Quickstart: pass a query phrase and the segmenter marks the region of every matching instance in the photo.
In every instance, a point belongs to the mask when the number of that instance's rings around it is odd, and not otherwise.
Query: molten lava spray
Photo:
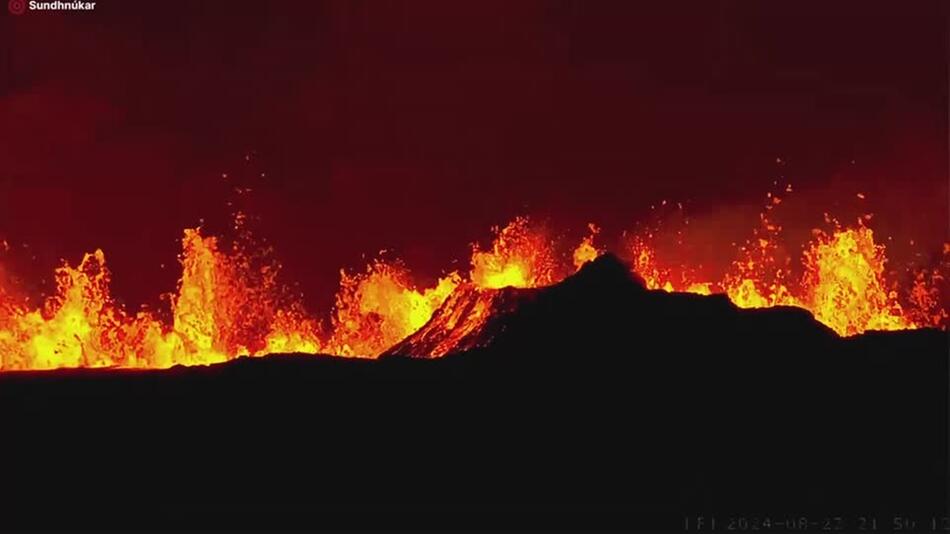
[[[541,232],[531,228],[529,220],[524,217],[519,217],[502,229],[492,228],[496,236],[490,250],[482,252],[477,244],[473,246],[471,280],[475,286],[485,289],[492,289],[510,286],[515,287],[534,287],[548,285],[556,282],[556,269],[558,263],[551,244]]]
[[[599,227],[592,223],[588,224],[589,233],[575,249],[573,252],[572,257],[575,270],[579,270],[586,263],[594,260],[604,252],[602,249],[597,248],[594,244],[594,240],[596,236],[600,231]]]
[[[40,307],[29,306],[0,264],[0,371],[76,367],[166,368],[175,365],[197,365],[280,352],[327,353],[341,356],[374,357],[423,327],[452,329],[455,337],[466,334],[453,310],[439,310],[450,299],[485,304],[471,313],[488,312],[493,290],[505,287],[535,287],[553,284],[605,251],[593,243],[601,231],[595,225],[570,255],[559,256],[552,240],[526,217],[518,217],[503,228],[493,228],[493,241],[488,248],[472,245],[471,268],[467,276],[451,271],[430,288],[416,286],[408,268],[399,262],[373,261],[362,273],[343,272],[328,330],[304,308],[299,295],[294,295],[281,280],[281,269],[270,248],[251,235],[240,212],[234,220],[238,236],[229,246],[197,229],[184,230],[180,260],[182,272],[176,293],[168,295],[171,321],[163,321],[149,311],[128,312],[110,295],[110,273],[101,249],[85,255],[76,267],[66,262],[54,272],[56,290]],[[782,201],[772,194],[752,237],[740,247],[728,273],[719,281],[701,280],[690,266],[660,267],[650,231],[632,236],[627,247],[633,270],[641,276],[649,289],[703,294],[724,293],[739,307],[799,306],[812,312],[816,319],[844,336],[872,330],[892,330],[947,326],[945,294],[950,245],[945,245],[942,265],[913,273],[911,288],[904,291],[888,278],[886,251],[863,219],[847,228],[826,216],[827,230],[815,230],[798,263],[778,253],[782,227],[772,221],[772,208]]]
[[[363,274],[350,275],[341,270],[341,286],[336,298],[336,310],[333,319],[333,334],[327,348],[331,353],[343,356],[375,356],[420,328],[426,323],[435,311],[461,282],[460,276],[454,272],[440,279],[436,287],[419,290],[413,286],[408,270],[397,264],[389,264],[377,261],[371,264]]]

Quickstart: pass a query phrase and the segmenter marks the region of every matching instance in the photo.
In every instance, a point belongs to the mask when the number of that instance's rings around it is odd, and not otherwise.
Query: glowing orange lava
[[[573,252],[572,257],[575,270],[579,270],[585,263],[592,261],[602,254],[604,250],[597,248],[594,244],[594,239],[601,230],[594,224],[589,222],[588,227],[590,233],[582,241]]]
[[[65,262],[55,273],[56,291],[39,306],[30,306],[0,264],[0,371],[74,367],[166,368],[175,365],[197,365],[280,352],[324,353],[342,356],[375,357],[421,328],[431,333],[434,354],[441,354],[439,346],[458,346],[484,317],[463,318],[439,311],[445,300],[465,301],[476,316],[501,305],[496,289],[507,287],[537,287],[555,283],[605,251],[593,243],[602,230],[590,223],[589,234],[570,254],[560,258],[551,239],[528,219],[520,216],[503,228],[493,228],[494,239],[488,249],[472,245],[471,270],[466,276],[452,271],[427,288],[416,285],[409,270],[399,262],[377,260],[355,275],[342,270],[340,286],[327,331],[280,280],[281,267],[268,247],[252,239],[239,213],[234,224],[240,236],[228,245],[216,237],[203,235],[199,229],[184,230],[180,260],[182,272],[176,293],[169,295],[170,322],[149,311],[127,312],[110,294],[111,275],[101,249],[85,255],[76,267]],[[915,272],[905,293],[889,277],[885,250],[862,218],[854,227],[842,227],[829,218],[832,229],[814,231],[798,262],[781,254],[782,228],[772,221],[771,209],[782,201],[772,195],[752,238],[740,247],[728,273],[719,281],[697,279],[691,266],[661,266],[650,233],[632,237],[628,246],[632,269],[642,277],[648,289],[706,294],[724,293],[739,307],[799,306],[810,311],[816,319],[844,336],[872,330],[892,330],[947,326],[946,275],[950,266],[950,244],[945,246],[942,265]]]
[[[903,310],[896,290],[888,287],[884,274],[885,258],[883,246],[875,243],[872,230],[859,224],[857,228],[839,228],[830,233],[815,229],[814,238],[804,253],[803,262],[805,273],[800,282],[790,288],[785,282],[785,272],[781,268],[775,269],[771,278],[759,275],[769,269],[758,267],[753,260],[737,262],[741,274],[728,279],[726,293],[739,307],[766,307],[780,305],[797,306],[810,310],[816,319],[843,335],[854,335],[870,330],[901,330],[930,325],[915,323]],[[765,255],[763,261],[767,262],[771,256]],[[763,249],[768,249],[768,243],[763,243]]]
[[[542,232],[532,229],[527,218],[518,217],[503,229],[493,228],[496,237],[490,251],[481,251],[477,244],[473,246],[471,280],[478,288],[527,287],[534,287],[552,284],[556,281],[556,269],[557,261],[551,245]]]
[[[220,252],[216,238],[202,236],[198,230],[185,230],[181,257],[182,273],[177,294],[172,301],[173,324],[165,325],[148,312],[128,313],[111,298],[109,287],[111,275],[106,266],[105,254],[100,250],[86,255],[76,268],[66,263],[55,271],[56,291],[40,309],[30,310],[22,306],[6,305],[0,336],[0,368],[7,370],[70,367],[126,367],[163,368],[178,364],[190,365],[216,363],[241,355],[257,355],[279,350],[317,352],[320,348],[316,322],[306,317],[298,303],[285,296],[275,280],[279,265],[266,259],[249,256],[236,246],[230,253]]]
[[[460,284],[461,278],[454,272],[442,278],[434,288],[417,290],[411,282],[408,270],[400,265],[374,261],[363,274],[350,275],[341,270],[341,287],[336,299],[336,310],[333,319],[334,330],[328,346],[329,351],[336,355],[373,357],[422,327],[453,290]]]
[[[658,269],[654,250],[643,238],[635,237],[632,242],[633,269],[644,278],[647,288],[705,294],[722,291],[740,308],[760,308],[776,306],[795,306],[809,310],[817,320],[844,336],[859,334],[869,330],[897,330],[945,326],[948,315],[942,304],[939,286],[944,280],[940,269],[917,273],[903,306],[896,283],[888,282],[885,267],[887,261],[884,246],[875,242],[873,231],[864,225],[869,215],[858,220],[856,227],[844,228],[826,215],[826,222],[835,226],[831,231],[815,230],[801,258],[802,278],[794,281],[792,260],[779,254],[782,228],[771,220],[770,211],[782,202],[779,197],[769,194],[769,201],[752,238],[739,248],[739,257],[733,262],[731,270],[720,283],[690,280],[686,266],[679,269],[681,280],[674,284],[670,269]]]

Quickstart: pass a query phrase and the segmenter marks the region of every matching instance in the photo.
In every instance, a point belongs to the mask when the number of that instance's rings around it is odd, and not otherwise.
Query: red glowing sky
[[[235,183],[254,186],[253,206],[293,281],[299,281],[314,309],[327,309],[341,267],[360,268],[363,255],[388,247],[428,277],[468,256],[468,242],[487,238],[487,228],[523,213],[551,219],[558,227],[583,232],[589,220],[615,232],[631,227],[659,199],[681,200],[717,228],[757,207],[775,179],[791,181],[811,210],[819,214],[859,190],[866,192],[886,230],[933,246],[947,240],[947,12],[945,2],[721,3],[544,1],[412,2],[172,2],[100,0],[92,13],[31,13],[0,16],[0,237],[19,247],[14,264],[32,284],[46,278],[62,257],[75,261],[82,252],[102,246],[114,273],[115,293],[136,304],[174,288],[179,232],[205,218],[211,230],[224,224],[226,195]]]

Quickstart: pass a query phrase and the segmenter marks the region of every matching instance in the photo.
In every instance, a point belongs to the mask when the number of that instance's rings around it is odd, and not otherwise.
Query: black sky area
[[[358,269],[381,248],[393,251],[425,280],[467,263],[470,242],[489,239],[488,228],[520,214],[533,215],[578,239],[591,221],[615,236],[649,215],[649,207],[663,199],[685,202],[711,243],[744,240],[773,181],[791,182],[809,214],[802,227],[817,226],[825,209],[849,211],[856,192],[864,192],[883,232],[935,248],[948,239],[948,26],[946,1],[843,2],[429,1],[98,1],[94,13],[0,13],[0,236],[14,245],[12,264],[32,285],[47,279],[62,258],[75,263],[83,252],[103,247],[112,270],[114,293],[131,304],[155,303],[158,293],[174,290],[181,231],[204,220],[210,231],[226,226],[228,191],[236,184],[254,189],[245,207],[261,217],[260,232],[273,243],[290,279],[299,283],[313,309],[328,310],[341,268]],[[736,235],[723,217],[747,213]]]

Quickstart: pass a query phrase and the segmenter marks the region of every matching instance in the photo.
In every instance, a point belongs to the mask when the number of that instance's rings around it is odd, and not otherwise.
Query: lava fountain
[[[101,249],[85,255],[76,266],[65,263],[54,272],[56,291],[39,306],[32,308],[3,275],[0,279],[0,371],[87,367],[151,368],[218,363],[238,357],[284,352],[322,353],[348,357],[374,357],[426,325],[446,301],[456,294],[471,296],[505,287],[536,287],[554,284],[606,250],[593,244],[601,229],[590,223],[588,235],[568,254],[559,255],[553,239],[530,219],[519,216],[504,227],[495,227],[490,247],[472,246],[469,273],[449,272],[428,288],[415,285],[409,268],[397,261],[373,260],[362,272],[350,273],[343,270],[328,328],[311,314],[281,280],[281,267],[270,248],[253,239],[240,212],[234,220],[240,237],[227,247],[216,237],[203,235],[200,229],[185,229],[179,261],[182,271],[176,292],[169,296],[171,322],[145,310],[129,313],[110,294],[111,273]],[[863,219],[848,228],[825,216],[830,229],[814,231],[801,256],[801,277],[794,277],[790,259],[778,260],[782,228],[772,220],[771,209],[782,201],[771,194],[751,239],[741,246],[727,274],[720,281],[699,279],[690,265],[661,268],[649,234],[632,236],[626,249],[632,268],[651,290],[691,292],[699,294],[724,293],[739,307],[797,306],[809,310],[815,318],[845,337],[871,330],[894,330],[948,326],[944,294],[950,246],[945,244],[941,266],[916,272],[907,291],[888,278],[886,250]]]

